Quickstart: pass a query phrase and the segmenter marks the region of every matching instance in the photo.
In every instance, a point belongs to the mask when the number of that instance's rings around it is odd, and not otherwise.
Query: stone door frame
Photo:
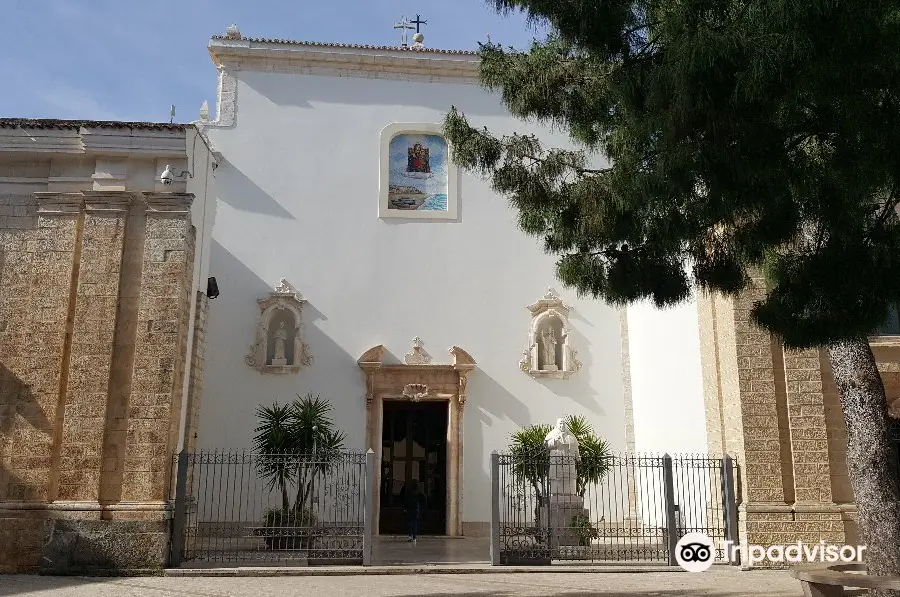
[[[358,364],[363,371],[366,383],[366,448],[374,451],[376,464],[374,488],[379,488],[372,497],[374,534],[379,534],[382,445],[383,405],[385,400],[416,401],[448,401],[447,454],[447,478],[446,535],[459,537],[462,533],[461,511],[463,490],[462,462],[463,458],[463,417],[466,400],[468,375],[475,369],[476,363],[468,353],[456,346],[450,348],[451,363],[446,365],[424,364],[384,364],[384,345],[379,345],[368,350],[358,359]]]

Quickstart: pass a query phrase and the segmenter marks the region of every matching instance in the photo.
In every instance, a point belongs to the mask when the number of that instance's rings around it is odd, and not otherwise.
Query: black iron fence
[[[706,455],[655,456],[649,455],[619,455],[580,459],[571,456],[553,455],[545,450],[530,454],[493,454],[491,461],[492,496],[493,500],[491,560],[495,564],[550,564],[554,560],[663,562],[675,566],[675,547],[679,539],[689,533],[703,533],[715,542],[717,562],[729,561],[723,542],[738,539],[734,488],[735,464],[730,457],[719,458]]]
[[[244,452],[214,451],[179,454],[176,458],[177,472],[175,510],[169,565],[223,562],[265,562],[282,561],[298,564],[368,563],[371,556],[371,512],[374,466],[374,453],[294,454],[273,455]]]

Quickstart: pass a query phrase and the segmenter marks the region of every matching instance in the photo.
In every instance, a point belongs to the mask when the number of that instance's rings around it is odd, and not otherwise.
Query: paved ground
[[[421,537],[414,546],[406,541],[406,537],[398,536],[380,536],[375,538],[372,565],[425,564],[481,564],[488,565],[490,560],[490,537]]]
[[[801,597],[800,584],[785,572],[771,571],[741,571],[724,567],[697,574],[682,572],[652,573],[560,574],[536,573],[514,574],[478,574],[326,577],[222,578],[173,578],[169,577],[94,579],[33,576],[0,576],[0,596],[59,597],[326,597],[348,595],[358,597],[412,597],[453,596],[517,597],[614,595],[619,596],[670,597]]]

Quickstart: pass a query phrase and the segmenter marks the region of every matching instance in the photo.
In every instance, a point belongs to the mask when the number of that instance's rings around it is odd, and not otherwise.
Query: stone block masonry
[[[196,449],[197,432],[199,425],[200,399],[203,389],[203,375],[206,351],[206,337],[209,302],[208,297],[202,292],[197,292],[194,323],[190,373],[188,391],[187,412],[185,436],[185,450],[193,454]]]
[[[131,391],[122,490],[122,500],[159,502],[169,499],[172,456],[177,446],[177,438],[181,417],[183,377],[189,324],[191,283],[193,268],[194,232],[190,222],[190,198],[186,196],[154,195],[146,194],[147,207],[142,272],[136,332],[133,381],[140,391]]]
[[[116,191],[0,196],[0,388],[0,572],[29,571],[118,573],[163,567],[166,561],[172,457],[178,442],[189,317],[193,295],[194,230],[190,217],[191,196],[183,193],[137,194]],[[189,361],[202,364],[202,341]],[[202,372],[191,371],[192,388],[202,381]]]
[[[98,500],[101,483],[101,459],[108,398],[120,277],[121,260],[127,211],[132,199],[127,195],[104,193],[85,197],[85,206],[72,283],[75,296],[75,306],[72,318],[71,343],[62,412],[62,425],[58,461],[58,475],[53,494],[57,500]]]
[[[738,463],[739,530],[741,545],[789,545],[797,542],[857,545],[859,541],[855,507],[846,467],[846,429],[827,354],[818,349],[798,351],[785,349],[782,344],[752,323],[750,315],[754,302],[765,297],[764,281],[756,276],[750,289],[735,297],[704,295],[698,302],[708,441],[711,451],[730,453]],[[872,346],[889,393],[893,387],[890,372],[899,369],[900,345],[892,345],[890,340],[879,339]]]

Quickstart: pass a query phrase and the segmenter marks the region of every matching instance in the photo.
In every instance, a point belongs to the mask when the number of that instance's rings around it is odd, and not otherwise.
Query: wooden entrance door
[[[447,482],[447,447],[448,401],[428,401],[418,402],[385,400],[383,404],[382,449],[379,530],[380,534],[408,534],[408,522],[404,509],[405,490],[414,479],[425,496],[426,505],[421,515],[419,533],[425,535],[441,535],[446,533]]]

